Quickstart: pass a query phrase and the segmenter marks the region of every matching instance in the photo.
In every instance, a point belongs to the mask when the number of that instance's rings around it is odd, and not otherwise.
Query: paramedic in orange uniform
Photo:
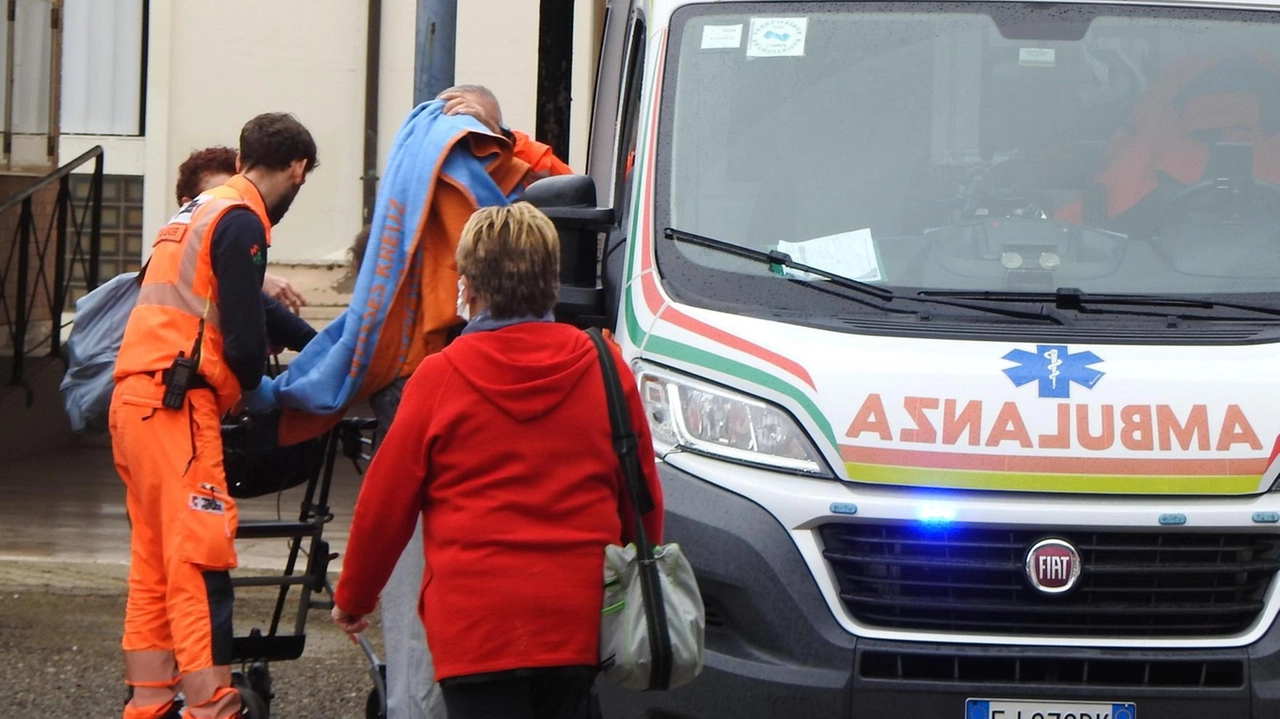
[[[237,151],[229,147],[216,146],[193,151],[179,167],[175,193],[180,208],[202,192],[224,184],[236,173],[236,163]],[[263,286],[265,296],[297,315],[307,303],[305,298],[290,281],[266,271]],[[268,308],[269,317],[273,308],[269,303]]]
[[[297,314],[307,304],[304,296],[286,279],[265,271],[263,283],[263,305],[268,336],[273,340],[273,347],[299,351],[316,335],[316,330]],[[175,194],[180,209],[201,193],[223,185],[237,173],[237,150],[225,147],[211,147],[195,151],[179,166]]]
[[[289,114],[262,114],[246,123],[241,133],[237,175],[188,203],[159,232],[117,361],[110,422],[115,463],[127,489],[127,509],[132,522],[131,561],[123,641],[126,680],[134,692],[124,711],[125,719],[159,719],[179,716],[178,691],[184,694],[186,718],[225,719],[242,716],[240,695],[230,686],[233,593],[228,570],[236,566],[237,508],[227,493],[220,429],[222,414],[238,406],[257,411],[271,408],[274,403],[259,387],[267,356],[268,339],[261,289],[271,228],[280,221],[317,162],[315,144],[308,130]]]

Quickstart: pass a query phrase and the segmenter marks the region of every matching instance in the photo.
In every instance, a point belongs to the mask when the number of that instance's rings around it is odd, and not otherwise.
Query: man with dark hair
[[[274,400],[260,387],[268,349],[268,333],[261,290],[271,227],[278,223],[317,162],[315,144],[306,128],[289,114],[265,114],[250,120],[242,130],[237,175],[191,200],[160,230],[117,359],[110,422],[115,463],[127,489],[127,507],[132,526],[129,590],[124,628],[125,676],[134,693],[124,711],[124,719],[158,719],[181,716],[197,719],[229,719],[243,716],[240,694],[230,686],[233,595],[228,571],[236,566],[237,509],[227,490],[220,430],[222,415],[240,405],[253,411],[271,408]],[[179,688],[185,697],[185,711],[176,700]]]
[[[175,192],[179,207],[185,205],[202,192],[222,185],[237,172],[236,162],[237,152],[234,148],[216,146],[194,151],[179,167]],[[307,304],[305,297],[286,279],[268,272],[264,275],[263,290],[267,296],[296,313]],[[268,314],[272,315],[275,308],[268,305]]]
[[[245,173],[258,169],[273,172],[283,172],[302,161],[304,176],[319,167],[316,146],[310,134],[292,115],[277,113],[260,115],[243,128],[240,137],[240,150],[238,158],[238,171]],[[301,187],[300,182],[290,185],[289,189],[268,212],[273,225],[277,224],[288,210]]]

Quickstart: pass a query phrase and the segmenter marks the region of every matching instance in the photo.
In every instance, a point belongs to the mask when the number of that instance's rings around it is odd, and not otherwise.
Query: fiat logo
[[[1028,552],[1026,558],[1026,572],[1031,585],[1042,593],[1057,594],[1067,592],[1076,584],[1081,572],[1081,563],[1078,551],[1068,542],[1058,539],[1045,539],[1034,545]]]

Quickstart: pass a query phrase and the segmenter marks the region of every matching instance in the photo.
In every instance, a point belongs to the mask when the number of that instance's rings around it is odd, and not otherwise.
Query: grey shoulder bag
[[[618,456],[635,516],[634,545],[606,547],[604,567],[604,602],[601,617],[600,652],[602,673],[611,681],[635,690],[664,690],[690,683],[703,668],[705,611],[691,565],[676,543],[653,547],[648,541],[642,517],[655,509],[637,455],[637,440],[612,354],[598,329],[587,330],[598,351],[608,404],[614,448]]]

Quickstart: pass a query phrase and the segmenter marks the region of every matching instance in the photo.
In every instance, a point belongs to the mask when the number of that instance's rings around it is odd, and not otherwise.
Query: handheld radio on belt
[[[203,318],[199,322],[198,334],[189,357],[180,351],[170,367],[163,372],[163,380],[165,391],[162,400],[162,405],[167,408],[174,409],[181,409],[184,405],[186,396],[197,378],[205,322]]]

